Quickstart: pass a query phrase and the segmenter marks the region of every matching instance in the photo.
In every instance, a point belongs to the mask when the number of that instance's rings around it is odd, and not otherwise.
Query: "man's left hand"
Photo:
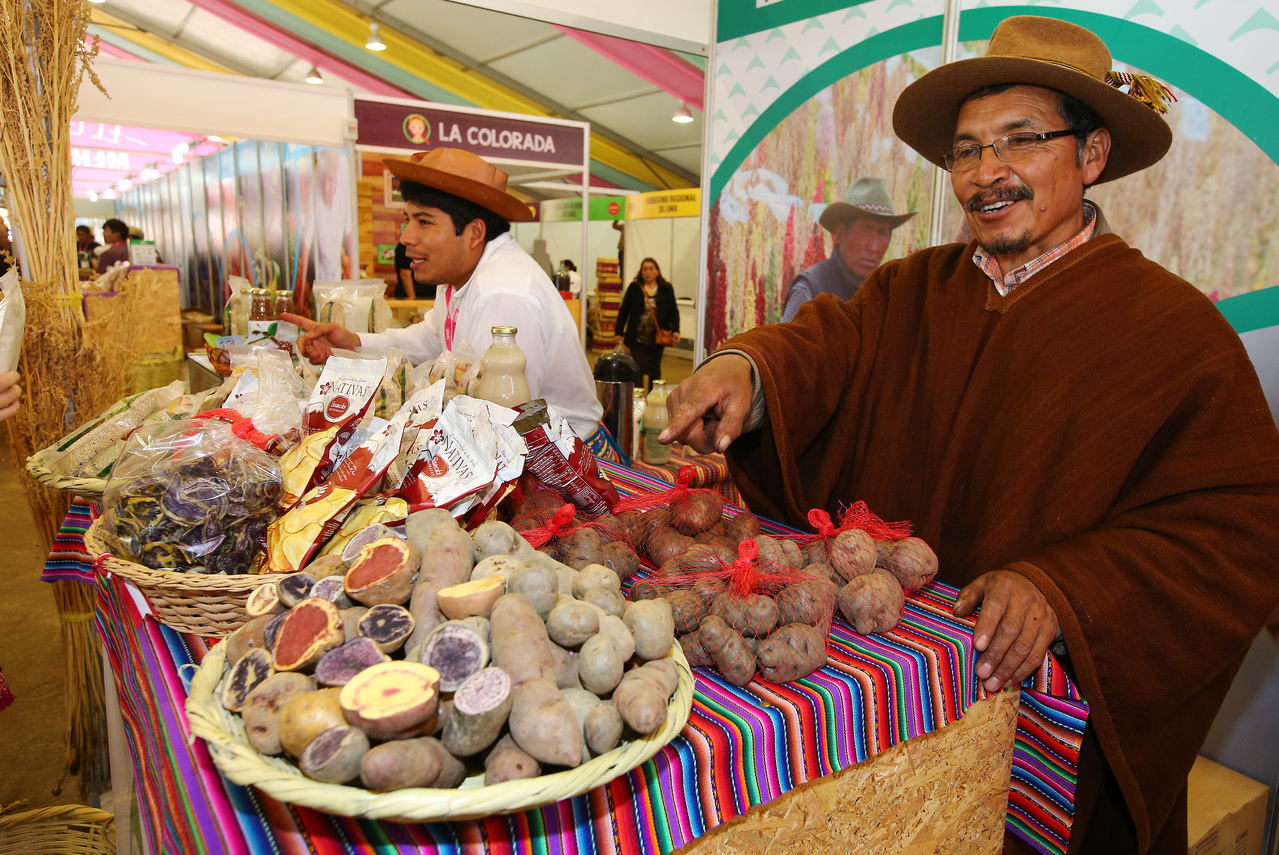
[[[987,691],[993,692],[1022,681],[1039,668],[1058,631],[1057,616],[1044,596],[1025,576],[1010,570],[996,570],[978,577],[960,592],[953,613],[957,616],[969,615],[981,604],[981,612],[973,632],[974,646],[981,654],[978,659],[976,673]]]

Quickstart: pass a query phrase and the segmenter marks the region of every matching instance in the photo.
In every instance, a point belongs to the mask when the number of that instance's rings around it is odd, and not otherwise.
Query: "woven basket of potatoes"
[[[403,537],[383,526],[371,526],[336,556],[330,555],[262,590],[250,604],[250,622],[208,653],[192,682],[186,709],[192,732],[206,740],[215,763],[233,783],[255,786],[274,798],[335,814],[407,822],[468,819],[535,807],[586,792],[642,764],[679,733],[690,714],[693,684],[691,670],[674,637],[674,619],[666,602],[626,602],[617,572],[599,564],[576,570],[535,549],[506,523],[491,520],[468,534],[444,510],[411,514]]]

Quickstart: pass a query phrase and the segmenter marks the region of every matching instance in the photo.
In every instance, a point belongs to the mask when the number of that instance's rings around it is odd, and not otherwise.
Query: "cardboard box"
[[[1264,842],[1263,835],[1270,787],[1200,756],[1196,760],[1189,776],[1188,809],[1188,855],[1260,855]]]

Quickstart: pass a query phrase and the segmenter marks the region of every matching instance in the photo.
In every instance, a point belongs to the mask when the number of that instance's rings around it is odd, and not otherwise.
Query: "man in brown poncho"
[[[802,527],[808,510],[863,500],[885,519],[907,519],[939,555],[942,581],[962,587],[956,614],[982,609],[974,630],[978,676],[990,690],[1018,683],[1040,666],[1050,645],[1057,649],[1092,707],[1080,772],[1072,851],[1186,853],[1186,777],[1237,668],[1279,597],[1279,435],[1241,341],[1207,297],[1110,233],[1099,208],[1083,200],[1086,187],[1143,169],[1161,158],[1171,143],[1157,82],[1112,76],[1110,54],[1094,34],[1060,20],[1010,17],[997,28],[985,56],[941,66],[905,89],[894,110],[894,130],[923,156],[947,170],[976,240],[924,250],[879,268],[848,303],[825,296],[808,303],[791,323],[758,328],[734,338],[671,395],[672,419],[663,438],[724,451],[751,509]],[[1006,852],[1026,846],[1010,835]]]

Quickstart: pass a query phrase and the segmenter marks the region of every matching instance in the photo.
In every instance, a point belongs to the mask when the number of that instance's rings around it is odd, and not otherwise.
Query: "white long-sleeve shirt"
[[[508,232],[489,242],[471,278],[451,297],[458,305],[453,343],[455,351],[464,341],[481,357],[492,341],[491,327],[505,325],[518,327],[517,343],[527,359],[526,376],[532,398],[544,398],[564,416],[578,436],[586,439],[597,429],[602,410],[595,393],[595,382],[572,317],[563,300],[546,274]],[[444,351],[446,311],[443,286],[434,306],[418,324],[374,334],[360,333],[361,346],[371,347],[399,346],[413,364],[435,359]]]

